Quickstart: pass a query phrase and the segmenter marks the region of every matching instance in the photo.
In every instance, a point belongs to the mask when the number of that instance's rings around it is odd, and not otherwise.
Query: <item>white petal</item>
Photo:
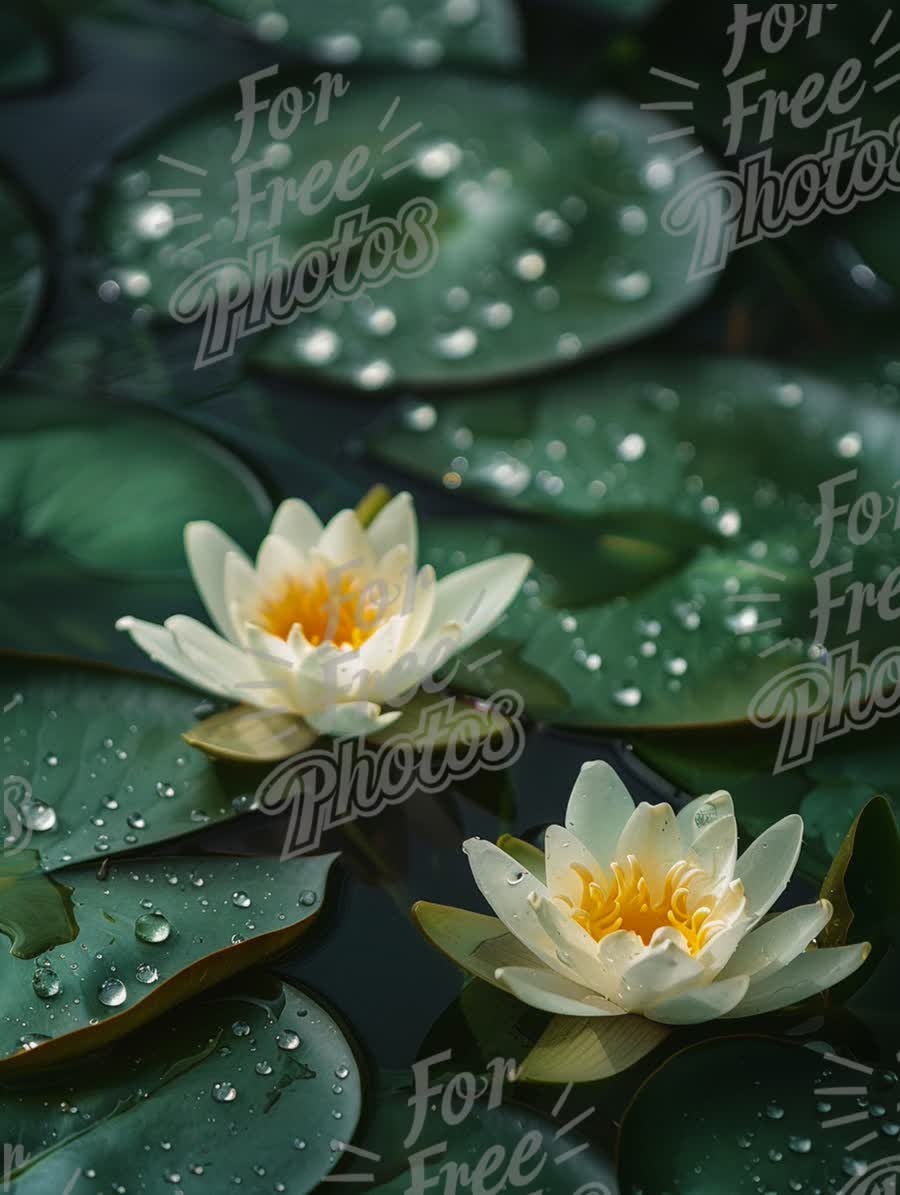
[[[776,970],[785,966],[800,954],[826,926],[832,917],[833,909],[829,901],[821,900],[817,903],[792,908],[764,923],[744,937],[724,972],[725,976],[744,974],[751,976],[755,984]]]
[[[566,897],[576,905],[580,904],[583,888],[582,880],[574,869],[575,866],[585,869],[597,881],[607,880],[597,861],[572,831],[559,826],[552,825],[547,828],[545,835],[545,846],[547,885],[554,897]]]
[[[463,627],[460,649],[481,638],[497,621],[517,595],[532,565],[531,558],[520,554],[507,554],[469,566],[440,579],[438,583],[432,626],[454,621]]]
[[[534,915],[528,902],[529,897],[533,892],[545,898],[549,896],[546,887],[500,848],[485,840],[474,838],[464,842],[463,849],[468,859],[477,886],[496,915],[513,935],[527,948],[549,965],[559,968],[553,943]]]
[[[366,573],[370,572],[375,562],[375,556],[366,535],[354,511],[344,510],[334,516],[326,526],[317,546],[317,553],[325,557],[335,570],[359,570]]]
[[[622,1015],[625,1010],[588,989],[546,968],[514,967],[505,967],[496,969],[495,978],[520,1000],[532,1007],[555,1014],[574,1016],[601,1016]]]
[[[260,585],[272,598],[276,598],[290,581],[304,575],[304,559],[286,538],[278,535],[270,534],[264,538],[257,554],[256,571]]]
[[[667,804],[655,804],[641,803],[634,810],[621,832],[614,854],[620,860],[632,854],[638,859],[654,901],[662,899],[666,877],[673,864],[683,858],[683,846],[673,809]]]
[[[295,654],[288,643],[253,624],[245,624],[244,635],[247,645],[247,650],[259,675],[258,680],[244,682],[241,692],[241,700],[261,707],[301,713],[292,700],[292,675],[298,664]]]
[[[463,632],[458,624],[449,623],[430,631],[411,648],[403,652],[390,673],[379,683],[379,691],[382,695],[382,699],[389,702],[399,695],[418,686],[425,680],[433,676],[459,649]]]
[[[368,539],[376,557],[380,558],[397,545],[402,544],[408,548],[411,567],[415,568],[418,557],[418,545],[417,522],[413,501],[409,493],[403,492],[398,494],[380,510],[367,530]]]
[[[195,584],[214,623],[225,636],[234,642],[239,642],[239,637],[230,615],[230,608],[226,591],[226,559],[231,554],[243,561],[249,569],[250,563],[243,551],[232,539],[211,522],[205,521],[187,523],[184,532],[184,544],[189,567]]]
[[[375,733],[386,728],[401,716],[402,711],[393,711],[382,714],[380,706],[367,702],[350,702],[336,705],[325,710],[307,715],[305,720],[322,734],[327,734],[335,738],[357,737]]]
[[[719,790],[711,794],[702,796],[690,802],[681,809],[676,818],[686,846],[690,846],[696,837],[701,834],[722,817],[734,817],[733,799],[726,790]]]
[[[248,621],[252,622],[257,620],[260,600],[259,585],[256,574],[249,560],[242,553],[230,552],[226,556],[224,564],[224,591],[235,642],[241,645],[246,645],[245,625]]]
[[[304,554],[318,542],[323,530],[321,521],[309,505],[300,499],[292,498],[282,502],[275,513],[268,534],[281,537],[289,542],[298,553]]]
[[[726,980],[718,980],[703,987],[695,988],[665,1000],[643,1012],[647,1018],[660,1023],[673,1025],[701,1023],[728,1015],[746,993],[749,980],[745,975]]]
[[[612,767],[604,761],[591,761],[583,765],[571,793],[566,811],[565,824],[585,846],[601,866],[606,866],[615,856],[616,846],[623,828],[635,810],[634,801]]]
[[[437,589],[437,583],[434,568],[429,565],[424,565],[414,580],[413,598],[406,626],[406,636],[402,650],[412,650],[424,634],[432,621]]]
[[[736,818],[732,815],[725,815],[718,818],[699,833],[689,848],[693,852],[704,871],[710,876],[723,882],[728,882],[733,878],[738,846],[738,832]]]
[[[839,983],[858,969],[868,957],[871,948],[867,942],[848,946],[809,950],[801,954],[785,967],[757,983],[751,982],[746,996],[729,1015],[735,1017],[758,1015],[800,1002]]]
[[[599,955],[594,939],[554,901],[546,898],[536,891],[528,896],[528,902],[533,914],[552,944],[552,952],[543,958],[551,968],[565,977],[580,983],[609,999],[617,999],[620,987],[620,976],[618,971]]]
[[[255,682],[259,681],[261,675],[251,654],[218,635],[208,627],[194,619],[183,615],[175,615],[166,620],[165,627],[172,633],[176,645],[186,658],[199,670],[210,675],[224,690],[242,695],[241,700],[249,704],[257,704]]]
[[[746,932],[747,927],[743,919],[738,919],[736,923],[715,933],[701,949],[695,957],[709,977],[729,977],[736,973],[731,970],[729,963]]]
[[[185,656],[176,643],[171,631],[164,627],[128,616],[117,619],[116,628],[129,633],[134,642],[156,662],[202,690],[224,697],[239,700],[228,686],[221,684],[207,669],[199,667]]]
[[[654,939],[654,944],[644,949],[622,974],[622,989],[620,999],[628,1010],[641,1011],[663,998],[670,996],[689,985],[699,983],[704,977],[704,969],[686,951],[672,941]]]
[[[770,827],[750,845],[737,861],[734,875],[742,882],[747,899],[746,915],[755,921],[762,917],[784,891],[797,863],[802,843],[803,821],[799,815],[792,814]]]

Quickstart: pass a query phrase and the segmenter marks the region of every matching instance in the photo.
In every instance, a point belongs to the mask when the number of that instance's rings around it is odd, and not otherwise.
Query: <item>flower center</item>
[[[382,607],[354,576],[344,573],[332,587],[324,574],[312,580],[289,579],[277,595],[262,602],[259,613],[260,624],[265,630],[286,641],[293,627],[299,625],[307,641],[315,647],[329,641],[337,647],[359,648],[375,630]]]
[[[690,955],[696,955],[715,933],[724,928],[724,922],[713,917],[713,909],[705,903],[690,909],[690,891],[693,881],[705,877],[701,869],[686,861],[675,863],[667,874],[661,898],[655,903],[638,859],[630,854],[623,863],[616,861],[611,864],[613,879],[608,886],[598,884],[588,870],[577,864],[572,865],[582,884],[581,907],[572,907],[571,916],[596,942],[620,930],[636,933],[647,946],[657,929],[672,926],[681,936]]]

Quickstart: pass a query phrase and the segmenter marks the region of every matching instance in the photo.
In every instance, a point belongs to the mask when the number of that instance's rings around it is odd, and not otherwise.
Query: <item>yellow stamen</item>
[[[610,866],[613,878],[610,884],[601,884],[581,865],[573,863],[572,868],[581,882],[582,892],[570,915],[598,942],[618,930],[636,933],[647,946],[658,929],[671,926],[681,935],[690,954],[695,956],[716,932],[723,928],[723,922],[713,917],[711,908],[705,904],[693,909],[689,908],[691,883],[704,873],[686,861],[675,863],[667,874],[660,899],[655,901],[638,859],[632,854],[623,861],[613,861]]]
[[[374,601],[368,601],[359,581],[350,574],[343,573],[334,589],[330,588],[326,576],[321,575],[311,581],[292,579],[285,584],[277,596],[263,601],[259,615],[260,625],[274,635],[286,641],[295,624],[301,628],[307,640],[315,647],[329,641],[339,647],[359,648],[376,629],[380,606]]]

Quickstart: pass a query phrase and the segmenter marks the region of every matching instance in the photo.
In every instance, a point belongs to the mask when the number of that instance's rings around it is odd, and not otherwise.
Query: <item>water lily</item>
[[[633,1013],[670,1026],[765,1013],[799,1002],[845,979],[863,963],[869,952],[868,943],[820,949],[813,942],[832,918],[832,906],[824,900],[765,918],[791,878],[802,845],[803,821],[792,814],[769,828],[738,857],[736,824],[731,797],[724,790],[697,799],[676,814],[668,804],[635,804],[615,772],[604,762],[585,763],[569,798],[564,827],[551,826],[546,833],[544,864],[529,870],[500,847],[476,838],[464,845],[477,885],[509,934],[499,938],[482,916],[476,933],[488,950],[493,980],[527,1004],[551,1013],[584,1017],[607,1017]],[[484,975],[483,961],[471,969]]]
[[[193,618],[174,614],[162,627],[128,616],[117,622],[150,657],[199,688],[221,697],[300,718],[317,732],[340,736],[368,734],[390,725],[403,711],[388,708],[434,674],[454,654],[484,635],[513,601],[532,563],[525,555],[508,554],[466,567],[437,581],[432,566],[417,567],[418,524],[411,497],[403,492],[384,505],[366,528],[355,511],[343,509],[324,526],[308,504],[293,498],[279,506],[254,564],[234,541],[211,522],[192,522],[185,529],[185,549],[194,580],[218,633]]]

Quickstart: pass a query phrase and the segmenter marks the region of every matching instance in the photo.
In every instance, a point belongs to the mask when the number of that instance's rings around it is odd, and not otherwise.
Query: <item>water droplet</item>
[[[224,1103],[234,1101],[237,1096],[237,1089],[231,1082],[222,1082],[214,1083],[211,1094],[214,1100]]]
[[[45,755],[44,760],[45,764],[49,767],[57,767],[60,762],[59,756],[55,752],[51,752]]]
[[[251,906],[251,899],[248,894],[242,891],[237,891],[232,894],[231,900],[234,906],[241,908],[246,908]]]
[[[171,932],[171,925],[165,916],[156,912],[150,912],[139,917],[135,923],[135,936],[140,940],[147,943],[159,943],[167,940]]]
[[[143,815],[136,811],[135,813],[129,814],[127,818],[127,823],[131,828],[141,830],[146,828],[146,821]]]
[[[310,907],[314,905],[317,900],[317,896],[315,892],[311,890],[304,890],[299,897],[298,902],[301,906]]]
[[[811,1152],[812,1148],[812,1143],[810,1139],[806,1137],[792,1136],[789,1139],[789,1149],[793,1152],[799,1154],[806,1154]]]
[[[57,827],[57,815],[55,809],[41,801],[27,798],[20,807],[20,813],[24,824],[27,829],[40,833],[52,830]]]
[[[343,1080],[349,1077],[350,1071],[346,1065],[341,1065],[336,1068],[335,1073],[336,1077]]]
[[[390,382],[394,375],[394,371],[389,362],[383,359],[377,359],[357,370],[355,375],[358,382],[363,388],[372,390],[382,388]]]
[[[298,354],[309,363],[315,365],[325,365],[336,359],[341,349],[341,342],[339,336],[332,329],[320,328],[304,336],[298,337],[296,347]]]
[[[617,454],[623,461],[632,462],[642,458],[646,450],[646,442],[643,436],[636,433],[625,436],[618,446],[617,450]]]
[[[766,1107],[765,1111],[768,1118],[774,1120],[779,1120],[783,1118],[785,1114],[784,1109],[779,1105],[775,1103],[769,1103]]]
[[[237,1021],[232,1024],[232,1033],[237,1037],[244,1037],[249,1035],[251,1031],[250,1025],[245,1022]]]
[[[175,788],[170,782],[161,780],[156,783],[156,791],[159,796],[168,799],[173,798],[176,794]]]
[[[147,963],[140,963],[136,969],[136,977],[138,981],[144,984],[152,984],[158,981],[159,976],[157,968],[151,964]]]
[[[862,448],[862,440],[859,434],[852,432],[846,434],[839,439],[836,446],[838,454],[842,457],[848,459],[855,457],[859,454]]]
[[[296,1050],[300,1046],[301,1042],[300,1036],[294,1031],[289,1029],[282,1029],[276,1036],[275,1040],[278,1047],[283,1050],[288,1051]]]
[[[613,696],[613,701],[618,705],[624,708],[632,708],[636,707],[641,703],[643,695],[640,689],[635,686],[626,686],[616,692]]]
[[[127,990],[124,983],[116,977],[109,977],[100,984],[98,991],[98,999],[104,1005],[110,1007],[116,1007],[123,1004],[127,997]]]
[[[49,999],[58,995],[61,989],[61,984],[57,973],[49,967],[43,966],[35,970],[32,981],[33,990],[40,999]]]
[[[20,1037],[18,1043],[23,1050],[31,1050],[36,1048],[40,1045],[53,1039],[48,1035],[37,1033],[29,1033]]]
[[[546,269],[546,260],[540,252],[532,250],[522,254],[516,259],[514,268],[519,277],[526,281],[534,281],[542,277]]]
[[[421,403],[407,408],[404,418],[407,425],[417,431],[427,431],[434,427],[437,421],[437,412],[433,404]]]
[[[478,346],[478,335],[471,327],[463,326],[454,331],[438,337],[435,343],[438,351],[443,357],[452,360],[462,359],[471,355]]]
[[[261,1061],[256,1064],[255,1069],[256,1073],[262,1076],[266,1076],[272,1074],[273,1069],[271,1065],[268,1061]]]

